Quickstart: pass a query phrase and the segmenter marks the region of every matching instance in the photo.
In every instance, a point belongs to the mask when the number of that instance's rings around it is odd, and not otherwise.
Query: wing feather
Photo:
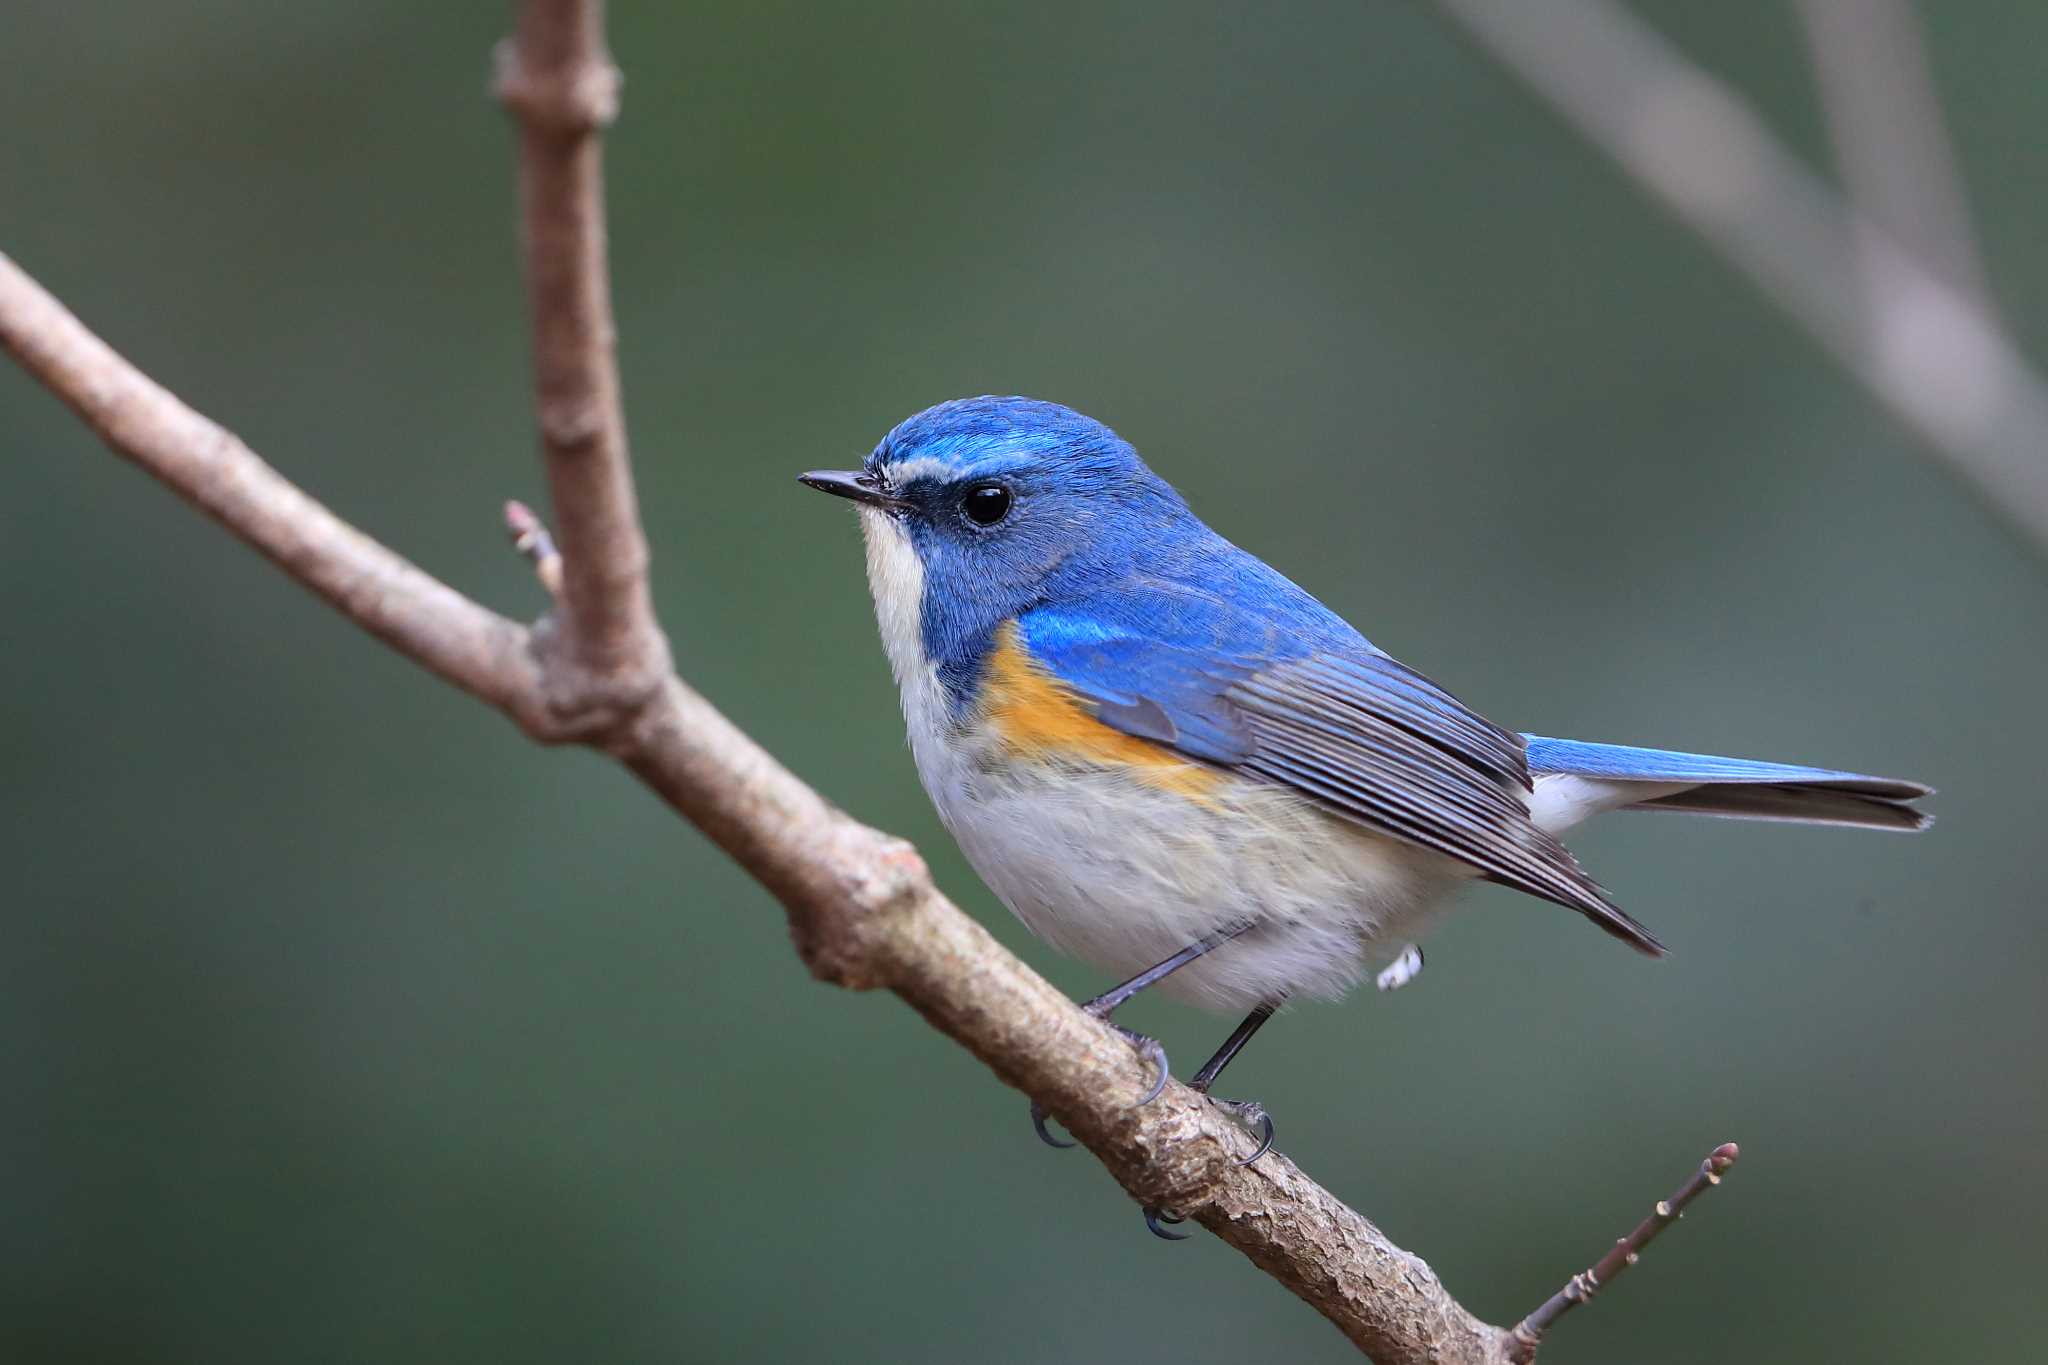
[[[1024,639],[1035,657],[1093,707],[1104,724],[1299,792],[1346,819],[1463,862],[1495,881],[1580,911],[1609,932],[1648,953],[1663,952],[1653,935],[1619,910],[1562,845],[1530,822],[1526,800],[1531,781],[1522,738],[1484,720],[1432,681],[1355,637],[1289,658],[1263,659],[1121,633],[1106,639],[1099,625],[1046,609],[1022,618]]]
[[[1294,663],[1304,674],[1326,678],[1330,692],[1338,696],[1361,688],[1370,689],[1380,701],[1379,714],[1452,753],[1528,788],[1530,782],[1522,737],[1492,724],[1468,709],[1433,681],[1384,654],[1369,653],[1356,656],[1311,657]]]

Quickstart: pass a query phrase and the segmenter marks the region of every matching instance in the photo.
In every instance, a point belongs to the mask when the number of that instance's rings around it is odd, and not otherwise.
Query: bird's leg
[[[1216,1078],[1275,1011],[1281,1001],[1277,1000],[1257,1006],[1188,1082],[1191,1088],[1207,1095]],[[1249,1165],[1270,1149],[1274,1139],[1274,1125],[1269,1113],[1257,1101],[1232,1101],[1212,1098],[1212,1102],[1224,1107],[1250,1132],[1258,1136],[1259,1146],[1239,1164]],[[1397,990],[1418,976],[1424,963],[1421,951],[1415,944],[1406,944],[1390,965],[1379,973],[1375,982],[1381,991]],[[1183,1221],[1154,1207],[1144,1209],[1146,1227],[1156,1236],[1166,1240],[1184,1240],[1189,1234],[1169,1230],[1168,1226]]]
[[[1081,1004],[1082,1009],[1116,1030],[1156,1066],[1156,1080],[1138,1104],[1148,1103],[1162,1093],[1169,1076],[1168,1059],[1159,1041],[1113,1023],[1112,1013],[1143,990],[1251,928],[1249,921],[1207,935],[1112,989]],[[1052,1137],[1046,1126],[1047,1112],[1036,1100],[1031,1105],[1032,1124],[1039,1137],[1049,1145],[1058,1148],[1072,1147],[1074,1143]]]
[[[1190,1087],[1206,1095],[1217,1077],[1276,1010],[1280,1000],[1260,1004],[1238,1025],[1209,1060],[1203,1065],[1189,1082]],[[1227,1109],[1238,1122],[1258,1137],[1259,1146],[1238,1164],[1248,1165],[1269,1151],[1274,1139],[1274,1126],[1270,1115],[1259,1102],[1225,1100],[1212,1098],[1212,1102]],[[1185,1240],[1190,1234],[1170,1231],[1165,1225],[1183,1221],[1154,1207],[1144,1209],[1146,1227],[1156,1236],[1166,1240]]]
[[[1216,1078],[1237,1055],[1263,1024],[1273,1016],[1280,1002],[1276,1000],[1259,1005],[1238,1026],[1189,1082],[1190,1087],[1206,1094]]]
[[[1260,1004],[1239,1025],[1190,1081],[1190,1087],[1207,1095],[1216,1078],[1265,1022],[1272,1017],[1280,1002],[1276,1000]],[[1213,1101],[1229,1109],[1248,1130],[1257,1130],[1260,1146],[1239,1164],[1250,1164],[1270,1148],[1274,1139],[1274,1126],[1270,1114],[1256,1101],[1217,1100]]]

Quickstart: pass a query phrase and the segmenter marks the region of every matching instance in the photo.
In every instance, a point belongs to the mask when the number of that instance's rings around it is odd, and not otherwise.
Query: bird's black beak
[[[878,479],[864,471],[846,471],[818,470],[799,475],[799,482],[811,488],[871,506],[893,511],[901,510],[903,503],[885,491]]]

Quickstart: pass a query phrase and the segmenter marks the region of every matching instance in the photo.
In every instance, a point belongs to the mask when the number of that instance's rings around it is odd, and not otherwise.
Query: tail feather
[[[1837,825],[1900,831],[1922,830],[1931,825],[1933,817],[1909,804],[1933,791],[1920,783],[1850,772],[1707,755],[1526,736],[1528,765],[1533,775],[1582,778],[1601,789],[1598,798],[1584,791],[1574,795],[1585,807],[1679,811],[1716,816]]]
[[[1933,825],[1934,817],[1901,801],[1820,786],[1724,783],[1709,785],[1626,805],[1620,809],[1643,811],[1675,811],[1721,817],[1832,825],[1904,832],[1921,831]]]

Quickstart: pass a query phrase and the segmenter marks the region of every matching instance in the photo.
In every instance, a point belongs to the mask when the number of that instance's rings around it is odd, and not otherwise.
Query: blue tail
[[[1919,831],[1932,824],[1932,816],[1908,804],[1933,790],[1918,783],[1826,769],[1525,735],[1528,765],[1533,776],[1570,776],[1589,779],[1607,794],[1596,807],[1650,810],[1674,810],[1729,817],[1830,824],[1900,831]]]

